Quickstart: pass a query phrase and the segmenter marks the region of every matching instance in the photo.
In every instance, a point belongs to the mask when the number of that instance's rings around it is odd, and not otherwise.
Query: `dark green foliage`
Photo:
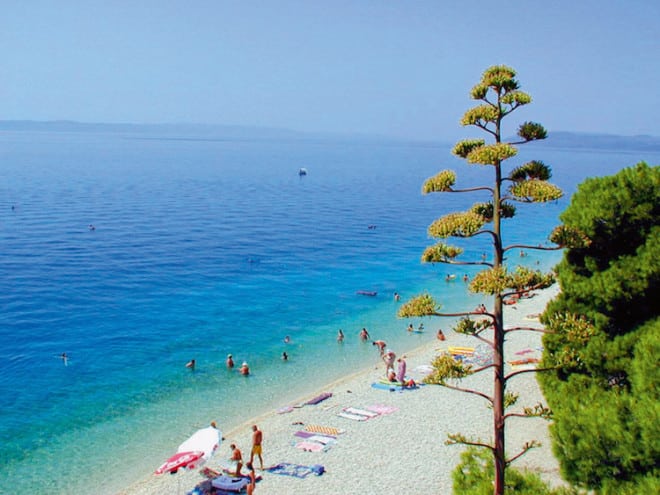
[[[485,203],[477,203],[472,206],[470,211],[476,213],[484,218],[487,222],[491,222],[493,218],[493,202],[487,202]],[[500,206],[500,214],[501,218],[511,218],[515,216],[516,209],[515,206],[510,203],[502,202]]]
[[[491,453],[482,449],[478,449],[471,447],[462,453],[461,461],[452,473],[453,481],[453,495],[491,495],[493,491],[493,458]],[[506,472],[505,480],[506,494],[525,495],[573,495],[577,493],[573,489],[563,488],[552,489],[547,486],[536,473],[509,468]]]
[[[610,177],[589,179],[581,185],[561,218],[568,227],[581,229],[592,241],[588,246],[567,250],[557,270],[562,292],[547,308],[542,320],[556,333],[544,336],[544,364],[562,366],[554,373],[546,373],[539,376],[546,397],[554,413],[554,423],[551,428],[555,453],[560,461],[564,477],[578,486],[594,490],[599,494],[640,493],[658,493],[658,468],[660,462],[660,320],[657,307],[660,266],[660,169],[642,163]]]
[[[580,185],[567,210],[562,214],[561,219],[566,225],[579,229],[591,240],[591,244],[585,248],[568,250],[564,259],[557,268],[562,284],[562,293],[557,310],[561,310],[565,303],[591,308],[590,317],[599,318],[594,312],[605,318],[606,332],[611,335],[623,333],[629,328],[657,314],[656,301],[660,300],[659,284],[660,278],[660,222],[660,167],[652,167],[640,162],[636,167],[626,169],[611,177],[589,179]]]
[[[547,138],[547,132],[544,127],[540,124],[532,122],[524,122],[519,128],[518,132],[518,136],[519,136],[527,141],[537,140],[541,140]]]
[[[521,166],[516,168],[509,174],[509,178],[515,181],[525,180],[529,179],[548,180],[551,178],[552,174],[550,168],[541,161],[535,160],[528,162]]]

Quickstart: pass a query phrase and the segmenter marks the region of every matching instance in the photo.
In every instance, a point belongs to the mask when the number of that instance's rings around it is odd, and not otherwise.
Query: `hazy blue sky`
[[[305,0],[250,1],[198,0],[3,0],[0,7],[0,119],[67,120],[90,122],[173,123],[213,123],[283,127],[300,130],[374,133],[424,139],[455,138],[466,134],[457,121],[472,103],[467,93],[489,65],[506,64],[516,68],[523,89],[531,94],[535,102],[519,112],[518,119],[540,121],[549,129],[632,134],[658,134],[655,117],[660,114],[660,0],[445,1]]]

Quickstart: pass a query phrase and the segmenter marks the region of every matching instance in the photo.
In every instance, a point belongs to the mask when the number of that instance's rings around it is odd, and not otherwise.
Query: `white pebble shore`
[[[489,441],[492,435],[492,413],[483,398],[433,385],[424,385],[415,390],[394,392],[370,387],[383,376],[384,368],[382,364],[351,375],[328,385],[317,393],[332,392],[332,397],[316,405],[308,405],[283,414],[273,411],[261,417],[253,418],[234,430],[223,433],[225,440],[207,465],[215,470],[228,463],[230,443],[236,443],[243,453],[244,459],[249,457],[251,442],[251,426],[256,423],[264,433],[264,459],[266,467],[282,462],[307,465],[322,464],[327,472],[320,476],[311,475],[303,479],[256,470],[263,478],[256,486],[255,493],[274,495],[362,494],[405,493],[412,495],[433,493],[448,494],[452,492],[452,474],[464,447],[444,444],[449,433],[459,433]],[[536,418],[511,418],[507,423],[506,438],[509,456],[515,454],[525,442],[534,439],[542,442],[542,447],[531,450],[513,465],[538,472],[553,485],[561,484],[558,463],[552,454],[546,421]],[[198,470],[185,470],[173,475],[153,475],[121,492],[125,495],[151,495],[167,493],[186,493],[204,479]],[[523,326],[541,328],[538,320],[531,317],[543,311],[548,301],[556,296],[558,288],[554,286],[505,309],[505,327]],[[295,423],[331,426],[345,430],[334,446],[325,452],[306,452],[295,448],[294,432],[305,427]],[[429,364],[438,353],[450,346],[475,346],[479,343],[471,337],[446,332],[446,342],[435,341],[405,354],[409,377],[422,378],[415,368]],[[514,411],[545,401],[536,380],[536,373],[523,373],[510,381],[509,390],[521,395]],[[504,357],[508,361],[526,357],[514,353],[527,349],[535,350],[528,355],[540,356],[541,333],[519,331],[508,333]],[[399,408],[393,413],[358,422],[336,415],[345,407],[363,408],[379,404]],[[488,370],[463,381],[461,385],[488,393],[492,390],[492,372]],[[301,398],[300,404],[310,398]]]

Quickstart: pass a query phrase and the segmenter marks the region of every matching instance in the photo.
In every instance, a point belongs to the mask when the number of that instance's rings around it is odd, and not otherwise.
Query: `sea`
[[[414,142],[358,137],[210,137],[186,133],[21,130],[0,132],[0,494],[45,492],[113,494],[148,476],[195,430],[215,421],[226,432],[253,417],[293,403],[338,378],[373,365],[379,359],[375,347],[358,339],[362,327],[400,353],[435,339],[436,328],[448,329],[451,322],[435,319],[399,320],[395,291],[405,300],[424,291],[433,294],[447,312],[467,311],[488,300],[468,292],[462,277],[476,274],[476,267],[421,264],[423,248],[434,243],[426,229],[435,218],[487,199],[482,193],[421,195],[422,182],[446,167],[457,171],[460,186],[469,187],[492,182],[492,168],[468,165],[451,155],[450,141]],[[548,143],[523,145],[513,164],[539,158],[554,169],[553,182],[565,189],[564,199],[544,205],[519,204],[517,218],[505,222],[504,243],[548,246],[547,237],[580,181],[590,176],[608,175],[640,161],[660,164],[660,150],[565,148]],[[549,271],[561,258],[561,251],[511,250],[508,261]],[[461,242],[466,262],[491,254],[486,235]],[[229,353],[239,365],[247,361],[252,372],[248,378],[224,366]],[[427,332],[411,334],[404,329],[424,324]],[[335,339],[340,328],[347,336],[342,344]],[[185,367],[194,358],[195,370]]]

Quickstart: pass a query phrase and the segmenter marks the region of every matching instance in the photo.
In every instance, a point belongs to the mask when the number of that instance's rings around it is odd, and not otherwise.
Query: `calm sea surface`
[[[374,363],[378,355],[371,345],[359,343],[357,333],[364,326],[399,352],[433,339],[433,333],[410,335],[404,330],[409,322],[396,319],[395,290],[405,298],[424,290],[434,293],[449,310],[467,310],[483,300],[467,293],[460,277],[474,268],[421,265],[419,258],[428,241],[425,229],[435,218],[481,199],[478,195],[420,195],[423,180],[444,168],[454,168],[465,185],[490,181],[489,169],[467,166],[450,155],[451,144],[436,145],[364,142],[164,139],[127,134],[6,132],[0,135],[0,340],[0,493],[32,493],[36,485],[54,493],[112,493],[150,474],[191,432],[215,419],[224,432],[253,416],[282,406],[336,378]],[[541,159],[554,168],[554,181],[570,194],[585,176],[609,174],[642,160],[660,164],[660,153],[561,150],[537,145],[521,149],[520,160]],[[543,243],[569,198],[550,205],[519,207],[518,218],[506,224],[506,243]],[[555,265],[561,254],[530,252],[523,262],[546,269]],[[224,360],[230,352],[238,363],[246,360],[254,373],[247,379],[225,369]],[[466,243],[466,259],[478,259],[488,248],[485,238]],[[338,327],[348,335],[343,346],[334,341]],[[378,297],[358,296],[357,290],[377,291]],[[184,367],[193,357],[198,363],[194,373]],[[444,276],[456,273],[458,281],[446,284]],[[306,177],[297,176],[300,166],[309,169]],[[289,363],[279,360],[283,350],[290,355]],[[441,323],[426,321],[427,329],[437,328]]]

